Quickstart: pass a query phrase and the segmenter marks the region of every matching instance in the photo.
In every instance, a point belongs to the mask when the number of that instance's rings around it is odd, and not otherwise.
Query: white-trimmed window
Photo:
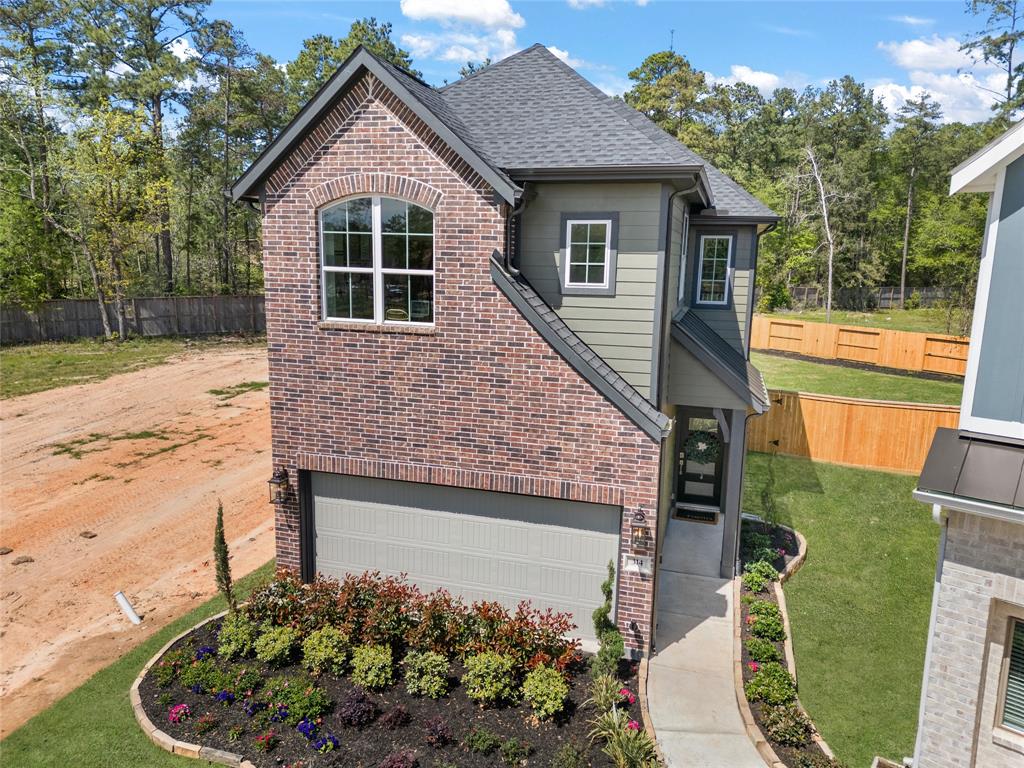
[[[1024,734],[1024,621],[1011,619],[1006,658],[1006,671],[1002,686],[1002,695],[1000,705],[999,722],[1002,726]]]
[[[701,235],[699,241],[699,259],[696,278],[695,291],[697,304],[727,306],[729,301],[729,272],[733,239],[731,235]]]
[[[380,323],[428,325],[434,323],[433,213],[426,208],[398,199],[373,196],[347,200],[324,208],[320,213],[322,301],[324,319]]]
[[[597,220],[569,219],[566,223],[566,252],[565,286],[583,288],[606,288],[609,284],[611,267],[610,262],[612,220]]]

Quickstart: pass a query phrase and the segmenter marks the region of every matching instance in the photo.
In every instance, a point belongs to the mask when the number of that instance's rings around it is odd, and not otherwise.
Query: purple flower
[[[189,688],[193,694],[201,694],[203,691],[202,684],[196,683]]]
[[[308,740],[312,740],[317,735],[318,727],[317,723],[306,718],[303,718],[296,726],[297,730],[305,736]]]
[[[332,734],[325,734],[311,743],[312,748],[321,753],[326,753],[332,751],[340,746],[339,740]]]
[[[235,694],[226,690],[221,690],[215,697],[216,701],[228,706],[232,704],[235,700]]]
[[[247,699],[243,705],[243,709],[247,716],[251,718],[258,712],[266,708],[266,704],[262,702],[251,700],[253,699]]]
[[[272,716],[271,714],[270,720],[273,722],[283,722],[288,719],[289,712],[286,706],[278,705],[276,712]]]
[[[204,645],[200,647],[196,650],[195,657],[195,661],[201,661],[205,659],[210,656],[214,655],[216,651],[213,647]]]

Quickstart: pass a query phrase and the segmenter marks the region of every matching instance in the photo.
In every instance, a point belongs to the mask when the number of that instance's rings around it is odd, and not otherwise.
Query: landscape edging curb
[[[742,675],[742,641],[741,576],[733,579],[734,597],[734,685],[741,716],[748,734],[763,759],[773,768],[787,768],[767,740],[759,725],[755,721],[744,691]],[[778,527],[793,533],[798,543],[798,553],[786,566],[772,586],[782,616],[786,637],[783,644],[787,667],[796,684],[797,678],[795,655],[792,645],[792,635],[783,586],[800,568],[806,560],[808,543],[803,535],[789,526],[779,525]],[[800,711],[812,724],[812,739],[829,759],[835,759],[834,753],[820,734],[798,697],[795,703]]]
[[[168,752],[182,756],[205,760],[209,762],[239,768],[255,768],[252,763],[245,759],[239,754],[176,740],[153,724],[143,708],[139,691],[140,684],[147,673],[173,645],[201,627],[226,615],[229,611],[224,611],[207,618],[168,641],[144,666],[131,686],[129,699],[137,721],[145,734],[154,744]]]

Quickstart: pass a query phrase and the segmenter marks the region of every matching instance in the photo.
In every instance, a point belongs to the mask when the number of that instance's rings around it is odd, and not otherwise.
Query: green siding
[[[536,196],[529,202],[522,215],[520,269],[533,286],[574,332],[645,397],[650,395],[654,314],[661,221],[662,185],[655,183],[550,183],[535,185]],[[614,296],[562,296],[558,271],[562,213],[614,211],[619,213],[618,253]]]
[[[717,376],[680,344],[673,339],[670,347],[668,384],[666,396],[671,403],[682,405],[741,410],[747,410],[747,404],[722,382]]]

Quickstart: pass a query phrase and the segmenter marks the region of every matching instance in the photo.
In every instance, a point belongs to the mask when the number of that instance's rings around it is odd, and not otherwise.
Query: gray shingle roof
[[[720,380],[760,414],[767,411],[771,405],[762,374],[739,351],[720,336],[689,308],[684,308],[673,317],[671,336],[716,374]]]
[[[612,167],[687,167],[706,170],[717,207],[730,216],[777,218],[774,212],[716,168],[623,101],[610,98],[551,53],[545,46],[537,44],[439,90],[439,94],[472,133],[481,152],[514,178],[516,169]]]
[[[573,332],[559,316],[523,277],[511,275],[498,260],[491,257],[491,273],[493,281],[548,343],[599,392],[616,406],[653,439],[660,440],[670,432],[671,420],[641,395]]]

